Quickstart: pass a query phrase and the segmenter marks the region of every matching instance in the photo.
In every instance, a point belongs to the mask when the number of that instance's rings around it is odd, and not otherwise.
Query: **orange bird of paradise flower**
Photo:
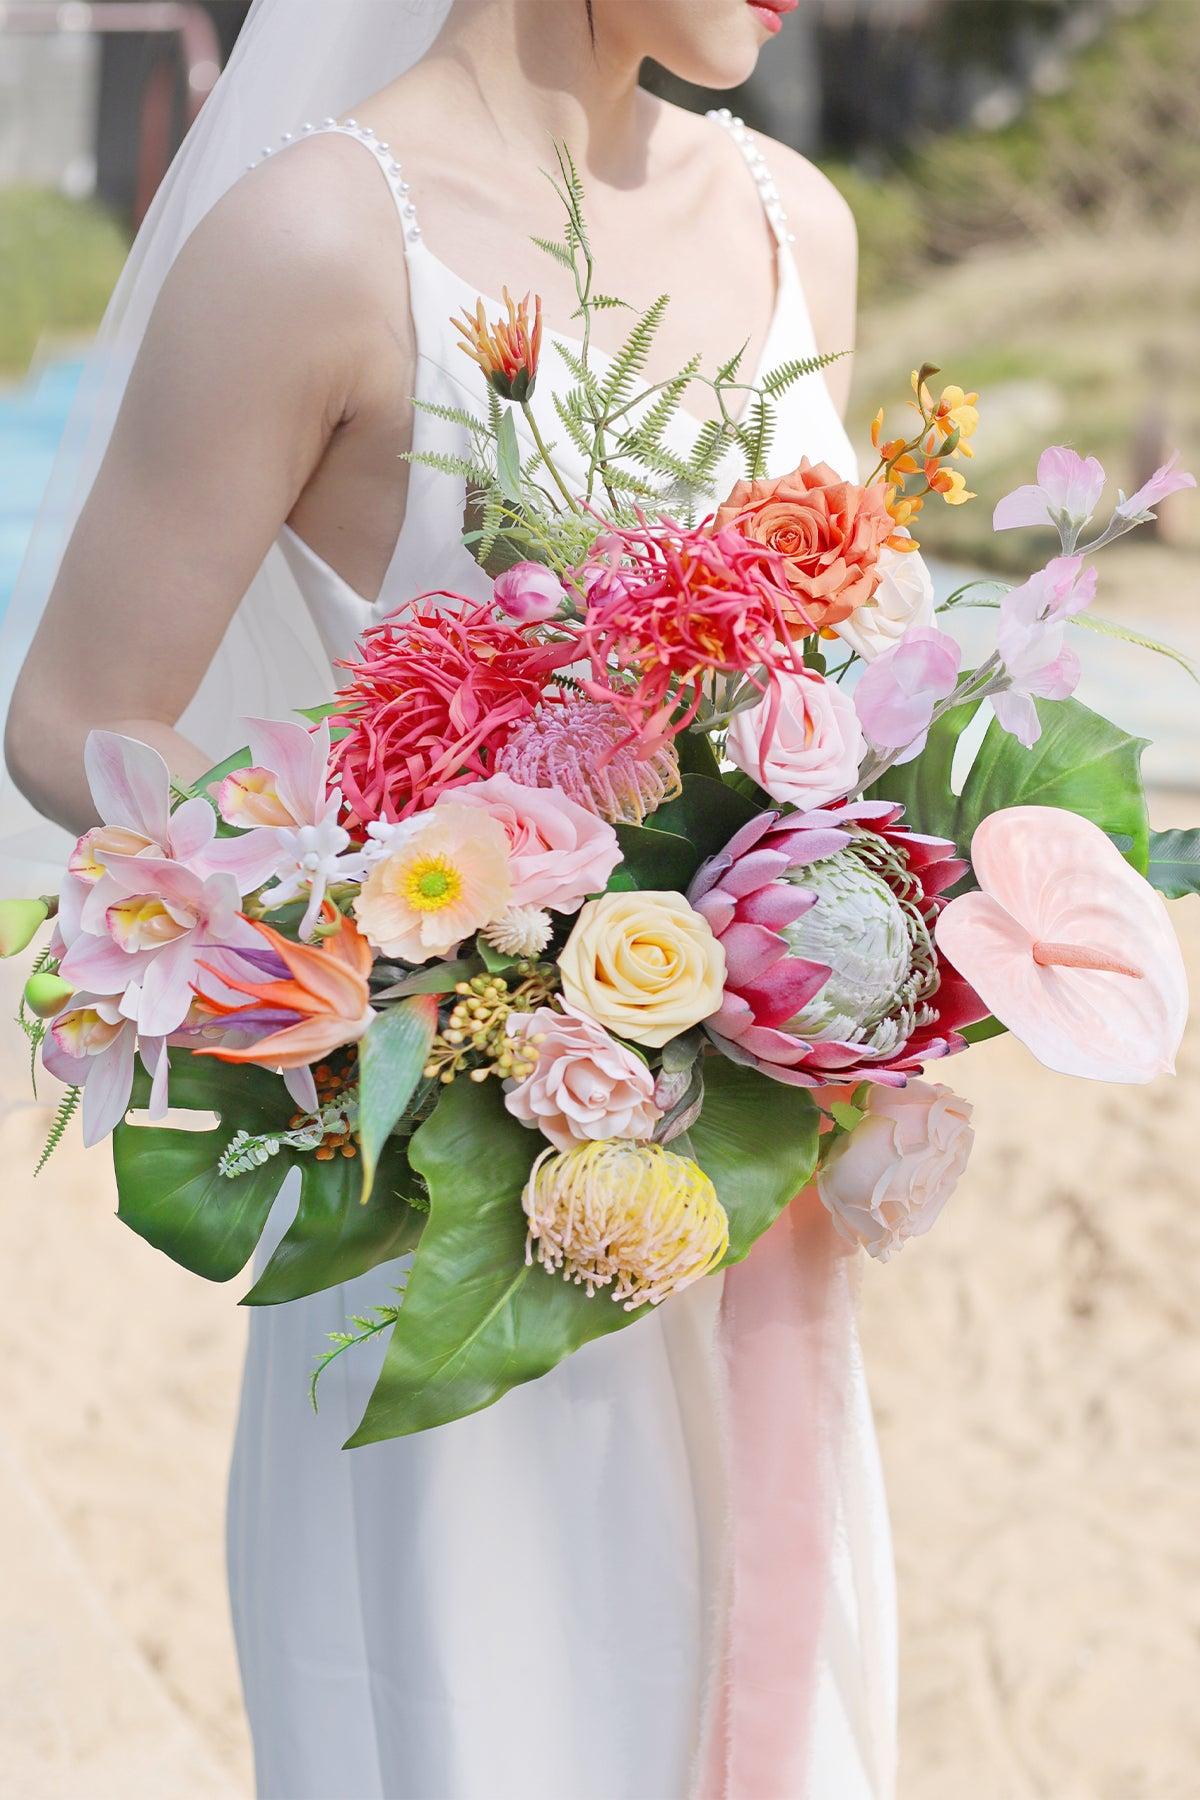
[[[268,1017],[273,1024],[292,1014],[295,1018],[249,1045],[239,1048],[213,1047],[195,1051],[231,1063],[247,1063],[274,1069],[295,1068],[318,1062],[332,1051],[361,1039],[373,1020],[367,977],[374,961],[370,947],[352,922],[326,902],[322,915],[333,930],[315,947],[294,942],[263,922],[250,921],[289,971],[288,977],[257,982],[241,980],[209,968],[225,986],[250,997],[251,1004],[231,1005],[203,993],[203,1003],[232,1024],[251,1025]]]

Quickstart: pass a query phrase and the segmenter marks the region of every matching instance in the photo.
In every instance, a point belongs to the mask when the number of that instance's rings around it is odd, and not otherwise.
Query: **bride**
[[[529,241],[558,235],[557,201],[541,172],[564,141],[581,165],[600,280],[640,308],[665,291],[673,300],[648,375],[659,380],[699,350],[709,370],[747,341],[747,370],[852,344],[856,245],[848,209],[814,167],[720,113],[703,119],[649,97],[636,82],[647,56],[692,83],[722,90],[744,82],[797,0],[255,0],[236,55],[178,160],[131,259],[80,403],[16,610],[27,637],[44,610],[12,699],[6,741],[11,774],[38,811],[77,833],[93,822],[81,761],[86,733],[100,725],[155,743],[184,783],[239,741],[237,717],[317,702],[363,626],[425,589],[484,594],[488,585],[461,545],[462,487],[403,454],[456,448],[456,430],[412,403],[482,404],[450,320],[504,284],[541,293],[549,331],[537,401],[553,434],[553,386],[574,330],[567,274]],[[229,1580],[261,1795],[367,1800],[876,1800],[893,1792],[894,1627],[886,1514],[852,1323],[838,1352],[849,1387],[837,1439],[825,1534],[807,1520],[780,1558],[738,1501],[739,1452],[722,1415],[716,1279],[481,1414],[420,1437],[342,1452],[378,1371],[367,1350],[335,1363],[314,1420],[303,1372],[346,1317],[387,1297],[393,1270],[303,1302],[254,1312],[231,1486]],[[785,395],[774,462],[781,473],[807,455],[854,473],[843,425],[847,361]],[[729,1544],[765,1552],[769,1616],[753,1620],[741,1664],[728,1658]],[[730,1748],[742,1680],[756,1680],[772,1727]],[[804,1371],[791,1370],[763,1434],[793,1429]],[[806,1673],[772,1649],[807,1631],[814,1643]],[[773,1762],[763,1747],[778,1720],[792,1748]],[[737,473],[735,454],[717,478],[718,501]],[[286,1228],[286,1188],[268,1235]]]

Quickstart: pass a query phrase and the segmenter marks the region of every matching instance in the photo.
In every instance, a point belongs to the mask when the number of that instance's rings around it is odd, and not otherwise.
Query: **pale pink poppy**
[[[937,919],[936,945],[992,1012],[1045,1066],[1073,1076],[1140,1084],[1172,1070],[1187,1016],[1187,982],[1181,952],[1161,897],[1123,858],[1099,826],[1067,810],[1031,806],[994,812],[976,828],[970,860],[980,889],[950,901]]]

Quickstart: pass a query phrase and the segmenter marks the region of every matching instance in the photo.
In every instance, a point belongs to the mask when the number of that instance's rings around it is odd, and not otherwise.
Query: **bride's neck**
[[[435,97],[445,117],[481,136],[476,148],[496,155],[499,171],[508,157],[543,159],[548,141],[569,142],[592,174],[619,185],[641,165],[645,150],[645,118],[639,99],[637,60],[620,60],[592,43],[584,0],[554,0],[552,5],[528,5],[525,0],[457,0],[446,29],[418,73],[427,95]]]

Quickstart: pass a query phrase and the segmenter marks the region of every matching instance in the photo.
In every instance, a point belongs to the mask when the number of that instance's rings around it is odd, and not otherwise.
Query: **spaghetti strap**
[[[405,179],[400,162],[393,154],[388,143],[380,140],[372,128],[360,125],[353,118],[340,122],[330,117],[318,125],[306,123],[296,132],[285,132],[278,144],[264,147],[259,156],[247,166],[252,169],[297,142],[320,135],[339,135],[362,144],[371,154],[382,172],[395,202],[406,248],[420,241],[421,235],[416,206],[411,197],[410,183]]]
[[[765,213],[776,240],[781,248],[793,245],[796,241],[795,233],[791,231],[786,211],[765,156],[741,118],[734,116],[728,108],[710,110],[706,116],[724,129],[737,145],[754,178]]]

